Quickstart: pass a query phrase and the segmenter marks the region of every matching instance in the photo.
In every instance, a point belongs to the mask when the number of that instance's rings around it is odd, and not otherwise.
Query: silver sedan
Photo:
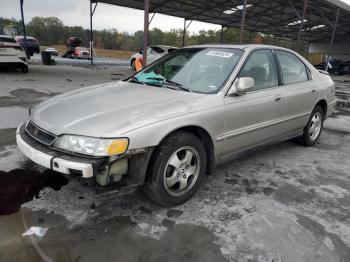
[[[103,186],[121,180],[131,185],[141,185],[149,198],[159,205],[170,206],[182,204],[196,192],[206,174],[211,173],[217,164],[230,160],[266,145],[294,138],[302,145],[313,146],[320,137],[324,121],[334,110],[336,102],[334,84],[326,72],[320,72],[301,56],[293,51],[279,47],[260,45],[204,45],[179,49],[165,56],[135,75],[122,81],[84,88],[49,99],[32,110],[29,120],[17,128],[17,145],[26,156],[38,164],[65,174],[78,174]]]

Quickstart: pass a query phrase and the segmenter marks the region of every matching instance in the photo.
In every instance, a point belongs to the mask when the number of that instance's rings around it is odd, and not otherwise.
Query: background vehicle
[[[79,174],[85,178],[91,178],[103,186],[123,179],[129,185],[142,185],[147,196],[157,204],[165,206],[179,205],[188,200],[197,190],[206,173],[211,173],[215,165],[232,159],[267,145],[295,138],[305,146],[313,146],[320,137],[324,121],[334,110],[336,101],[334,83],[328,74],[322,74],[300,55],[288,49],[262,45],[205,45],[179,49],[160,59],[127,80],[85,88],[51,98],[33,109],[28,122],[20,125],[17,132],[17,143],[20,150],[36,163],[64,174]]]
[[[328,68],[327,71],[331,74],[343,75],[344,73],[344,68],[343,63],[339,60],[335,60],[331,59],[329,62]],[[314,66],[314,67],[319,70],[325,70],[326,61],[321,63]]]
[[[75,54],[75,52],[76,48],[80,46],[82,41],[79,37],[69,37],[66,42],[67,48],[68,48],[65,54],[62,55],[62,57],[67,58],[74,58]]]
[[[9,36],[1,35],[0,36],[0,67],[5,67],[20,68],[21,72],[26,73],[28,72],[28,66],[27,62],[26,55],[22,47],[16,43],[15,39]]]
[[[27,57],[33,56],[34,53],[40,53],[40,48],[39,41],[33,37],[29,36],[27,36]],[[16,36],[15,39],[18,44],[24,48],[25,48],[25,45],[24,36]]]
[[[343,63],[343,70],[344,74],[350,74],[350,61],[347,61]]]
[[[76,47],[75,49],[74,56],[75,58],[84,59],[90,59],[90,50],[88,48],[82,47]]]
[[[151,46],[147,48],[147,63],[150,64],[156,60],[173,51],[177,49],[176,47],[167,46],[161,45],[154,45],[156,46]],[[142,58],[143,56],[143,50],[141,49],[138,53],[134,54],[130,59],[130,66],[131,66],[134,71],[135,69],[135,62],[136,58]]]
[[[51,53],[51,55],[58,56],[58,50],[56,48],[48,47],[44,50],[47,52]]]

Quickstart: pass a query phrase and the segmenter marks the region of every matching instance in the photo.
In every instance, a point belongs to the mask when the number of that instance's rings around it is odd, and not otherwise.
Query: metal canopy
[[[337,9],[340,9],[335,38],[346,35],[350,37],[350,6],[345,3],[338,0],[309,0],[305,9],[305,0],[248,0],[247,5],[244,29],[250,31],[271,34],[277,37],[285,37],[293,39],[298,39],[299,32],[301,21],[304,20],[301,38],[306,41],[315,41],[321,39],[329,39],[332,35],[333,28],[335,23],[335,14]],[[194,20],[221,25],[224,27],[240,27],[243,7],[243,0],[150,0],[150,13],[159,13],[182,18],[189,20]],[[145,0],[93,0],[93,1],[137,9],[144,10]]]

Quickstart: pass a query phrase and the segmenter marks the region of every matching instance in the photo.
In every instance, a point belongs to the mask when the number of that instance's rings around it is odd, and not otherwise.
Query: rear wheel
[[[146,181],[143,187],[145,194],[155,203],[162,206],[173,206],[182,204],[186,201],[195,193],[204,177],[207,164],[206,152],[204,147],[200,140],[192,134],[184,132],[179,132],[166,139],[156,150],[151,160]]]
[[[303,134],[299,139],[299,140],[303,145],[308,146],[312,146],[318,141],[321,134],[323,128],[323,124],[325,116],[325,114],[323,110],[320,106],[316,106],[312,112],[309,119],[308,123],[304,129],[304,133]]]

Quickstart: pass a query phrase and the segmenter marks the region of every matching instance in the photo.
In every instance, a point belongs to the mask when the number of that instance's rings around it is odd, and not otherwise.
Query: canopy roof
[[[278,37],[285,37],[297,39],[304,6],[304,0],[248,0],[247,10],[244,29],[246,30],[271,34]],[[243,0],[150,0],[150,13],[154,12],[182,18],[189,20],[194,20],[221,25],[224,27],[240,27]],[[303,26],[302,39],[309,41],[316,41],[320,39],[326,39],[331,37],[334,22],[335,24],[336,11],[338,7],[340,10],[336,33],[336,38],[340,37],[350,39],[350,6],[342,1],[336,0],[308,0],[306,12]],[[98,2],[127,7],[142,10],[144,9],[144,0],[93,0],[93,2]]]

